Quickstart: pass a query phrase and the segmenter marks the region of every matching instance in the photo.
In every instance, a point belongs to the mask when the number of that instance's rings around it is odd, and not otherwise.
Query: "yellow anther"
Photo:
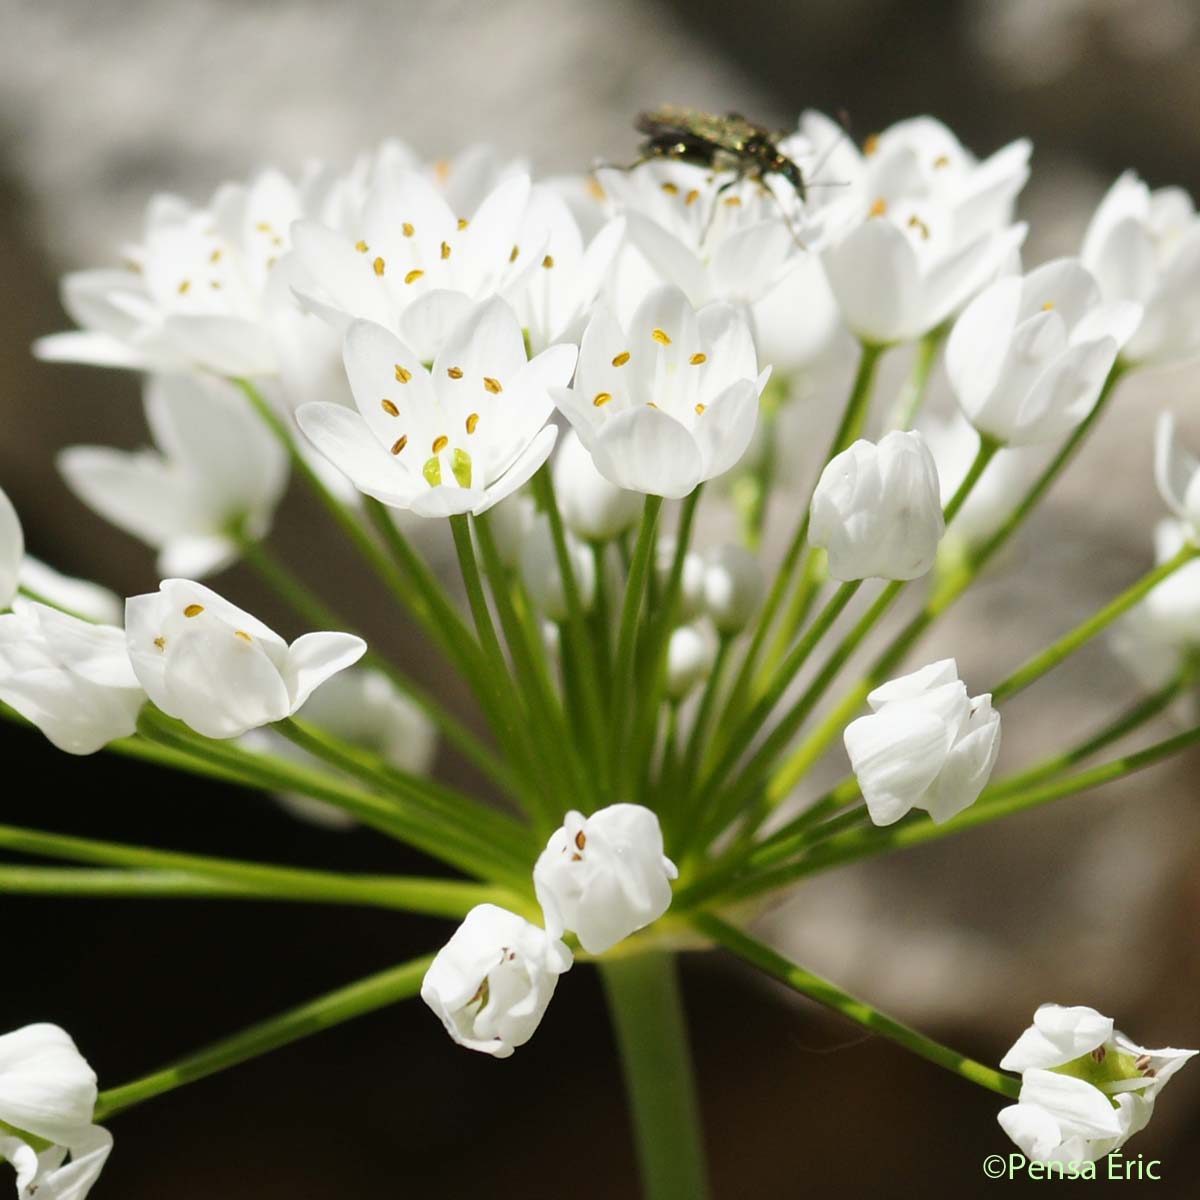
[[[355,248],[357,252],[365,254],[369,251],[368,243],[364,240],[360,240],[355,243]]]
[[[593,398],[593,405],[598,408],[608,403],[612,399],[612,395],[607,392],[600,392]]]
[[[210,288],[213,290],[220,290],[223,285],[219,280],[211,280],[210,283]]]
[[[385,398],[381,400],[381,407],[386,414],[392,417],[399,417],[399,410],[395,403],[389,399]]]
[[[685,205],[690,206],[698,199],[700,194],[698,190],[692,189],[685,195]]]
[[[630,359],[631,356],[629,351],[624,351],[614,356],[611,362],[613,367],[620,367],[626,364]]]
[[[1041,307],[1043,311],[1052,311],[1055,307],[1055,303],[1052,301],[1046,301]]]
[[[412,269],[405,274],[403,282],[407,285],[411,285],[424,276],[424,271],[420,269]]]
[[[871,134],[864,140],[863,147],[863,153],[867,156],[872,156],[877,152],[880,142],[880,138],[878,134]]]
[[[220,261],[222,255],[222,251],[219,247],[210,252],[209,261],[214,264]]]
[[[411,372],[400,364],[396,364],[394,373],[397,381],[406,384],[411,380],[412,376]]]
[[[464,377],[461,367],[454,366],[447,369],[447,374],[451,379],[458,380]]]
[[[947,167],[950,165],[950,160],[948,156],[943,154],[937,157],[934,161],[933,166],[939,169]]]
[[[470,222],[465,218],[458,218],[457,223],[457,229],[460,231],[466,230]]]
[[[699,352],[692,355],[689,360],[691,365],[701,365],[707,361],[707,355],[701,352]]]
[[[494,395],[498,395],[503,391],[502,386],[499,380],[493,377],[483,377],[483,383],[485,390]]]
[[[930,231],[927,224],[914,214],[909,219],[907,223],[908,227],[917,229],[920,233],[923,240],[928,240],[930,235]]]
[[[647,402],[646,406],[656,410],[660,407],[656,403],[651,401],[652,402]]]
[[[509,263],[515,262],[520,252],[518,245],[514,244],[509,257]]]
[[[701,415],[706,410],[706,406],[704,403],[698,402],[694,407],[697,415]]]
[[[398,455],[403,451],[407,444],[408,440],[407,435],[403,435],[391,445],[390,451],[392,455]]]
[[[671,338],[663,329],[655,327],[652,331],[652,339],[662,345],[667,345],[671,344]]]
[[[190,281],[185,279],[178,285],[178,292],[181,296],[187,294],[191,286]]]
[[[548,254],[544,256],[541,266],[547,269],[553,268],[555,264],[554,259],[551,255]]]
[[[592,198],[599,202],[605,201],[607,197],[605,190],[594,175],[587,178],[586,185],[588,191]]]
[[[157,636],[153,641],[154,646],[160,651],[165,651],[166,643],[166,639],[161,636]]]
[[[205,611],[203,606],[197,603],[193,603],[186,606],[183,611],[183,615],[188,618],[193,618],[201,614]]]
[[[269,222],[263,221],[259,221],[255,227],[257,231],[266,233],[271,231],[272,227]]]
[[[678,186],[675,183],[667,181],[661,185],[664,193],[674,196],[678,194],[679,190]]]
[[[449,258],[451,253],[451,247],[446,241],[442,241],[440,248],[440,256],[443,261]]]
[[[887,200],[879,196],[872,204],[869,211],[869,216],[874,217],[880,217],[886,214],[888,207]]]
[[[372,263],[374,272],[377,276],[384,276],[386,264],[383,257],[376,257]]]
[[[436,455],[441,453],[449,444],[449,438],[445,435],[440,435],[432,442],[432,453]]]
[[[730,196],[725,198],[723,202],[727,207],[740,207],[742,204],[742,199],[738,196]]]
[[[401,227],[403,235],[406,237],[412,237],[416,231],[412,223],[404,222]]]
[[[235,632],[235,636],[240,639],[248,643],[252,643],[252,636],[246,631],[239,630]]]
[[[475,413],[471,413],[466,419],[465,426],[467,434],[469,435],[474,433],[479,421],[479,414]]]
[[[269,269],[273,267],[276,264],[277,260],[276,256],[271,255],[266,259],[265,266]]]

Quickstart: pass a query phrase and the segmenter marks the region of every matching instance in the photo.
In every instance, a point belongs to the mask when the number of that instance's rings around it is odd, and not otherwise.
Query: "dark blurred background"
[[[1198,11],[1188,0],[812,0],[808,3],[500,0],[438,4],[94,0],[7,0],[0,17],[0,479],[21,512],[32,552],[127,594],[154,586],[152,556],[76,504],[52,470],[54,449],[78,441],[134,446],[144,440],[136,379],[122,374],[33,363],[28,342],[65,324],[55,293],[61,270],[116,260],[151,191],[174,189],[196,198],[268,161],[292,170],[312,154],[343,164],[384,136],[399,135],[433,158],[483,139],[555,173],[630,156],[632,113],[662,100],[741,111],[784,128],[808,105],[845,114],[857,137],[917,112],[938,115],[981,155],[1024,133],[1035,139],[1035,173],[1021,206],[1033,226],[1027,261],[1072,251],[1097,199],[1118,171],[1133,165],[1155,184],[1200,185]],[[761,931],[804,962],[983,1061],[996,1061],[1042,1000],[1095,1005],[1142,1043],[1200,1046],[1196,758],[1017,821],[809,883],[763,919]],[[95,1194],[131,1200],[428,1195],[629,1197],[637,1194],[617,1063],[595,975],[583,967],[566,979],[536,1039],[505,1064],[458,1050],[416,1000],[314,1038],[115,1118],[116,1151]],[[693,955],[683,965],[717,1196],[967,1197],[983,1187],[982,1159],[1010,1148],[995,1122],[996,1099],[834,1019],[716,955]],[[109,1085],[274,1012],[441,943],[445,923],[393,914],[242,903],[37,900],[0,897],[9,940],[0,1029],[48,1018],[66,1026]],[[921,662],[954,652],[967,679],[983,684],[1065,629],[1146,569],[1158,506],[1149,478],[1151,426],[1167,405],[1198,435],[1193,371],[1133,379],[1079,462],[1020,540],[1006,571],[985,582],[927,646]],[[5,726],[0,747],[9,768],[0,820],[115,839],[347,870],[430,871],[429,863],[369,833],[326,834],[284,815],[269,800],[102,757],[74,761]],[[1005,763],[1029,762],[1126,704],[1132,682],[1098,644],[1006,709]],[[339,579],[383,649],[414,646],[343,549],[319,533],[318,516],[296,497],[279,520],[279,550],[315,578]],[[1128,1152],[1164,1160],[1158,1198],[1195,1196],[1191,1154],[1200,1134],[1200,1067],[1177,1078]],[[238,568],[215,585],[292,637],[299,628]],[[454,683],[435,671],[429,684],[456,702]],[[463,766],[443,754],[438,770],[466,782]]]

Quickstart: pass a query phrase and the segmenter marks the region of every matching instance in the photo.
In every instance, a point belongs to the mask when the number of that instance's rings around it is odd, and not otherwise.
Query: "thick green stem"
[[[424,956],[364,979],[235,1034],[150,1075],[100,1093],[93,1117],[98,1123],[127,1108],[356,1017],[416,995],[433,956]]]
[[[912,1052],[968,1081],[980,1085],[1006,1098],[1017,1099],[1021,1085],[1020,1079],[989,1067],[929,1038],[840,989],[827,980],[793,963],[769,947],[712,915],[698,915],[692,919],[697,929],[745,961],[788,986],[871,1031],[888,1038]]]
[[[674,955],[653,952],[601,961],[599,965],[615,1029],[634,1126],[644,1200],[702,1200],[709,1195],[702,1126]]]

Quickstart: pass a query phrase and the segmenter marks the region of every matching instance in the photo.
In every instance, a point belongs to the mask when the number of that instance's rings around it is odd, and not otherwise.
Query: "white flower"
[[[417,172],[392,164],[378,168],[363,203],[359,227],[337,230],[313,221],[299,221],[292,231],[298,275],[297,292],[305,306],[342,331],[357,318],[373,322],[397,334],[425,362],[437,357],[454,330],[474,306],[491,298],[516,296],[533,271],[541,270],[552,230],[544,225],[531,230],[526,221],[532,188],[527,175],[514,175],[497,184],[472,214],[456,214],[434,185]],[[521,244],[523,230],[533,237]]]
[[[38,1195],[54,1200],[83,1200],[97,1179],[112,1148],[112,1136],[91,1122],[97,1096],[96,1076],[65,1031],[51,1024],[34,1024],[0,1036],[0,1165],[6,1160],[15,1168],[17,1195],[22,1200]]]
[[[266,625],[203,585],[182,578],[162,581],[159,591],[130,598],[126,605],[126,638],[133,669],[149,697],[162,710],[208,738],[231,738],[294,714],[322,682],[357,661],[367,648],[361,638],[338,632],[308,633],[289,645]]]
[[[765,591],[762,568],[757,557],[740,544],[728,543],[709,550],[703,558],[703,609],[721,634],[728,636],[741,632],[749,623],[760,606]]]
[[[606,807],[586,817],[575,811],[567,812],[563,825],[550,838],[534,867],[534,885],[549,934],[556,936],[565,931],[574,931],[586,952],[597,955],[662,916],[671,904],[670,881],[678,877],[674,864],[664,856],[662,834],[656,814],[640,805],[622,803]]]
[[[873,712],[852,722],[844,731],[844,742],[872,821],[881,826],[894,823],[914,808],[924,809],[939,825],[973,804],[986,784],[1000,747],[1000,715],[992,708],[990,694],[968,698],[966,686],[959,680],[955,660],[945,659],[882,685],[866,697]]]
[[[597,309],[584,334],[573,389],[555,389],[554,400],[580,436],[602,476],[628,490],[674,498],[685,496],[703,481],[724,473],[737,463],[751,441],[757,416],[758,398],[769,372],[758,374],[753,341],[744,319],[730,306],[716,303],[696,312],[679,290],[668,287],[654,290],[639,306],[627,333],[604,308]]]
[[[560,341],[577,342],[591,307],[609,271],[624,235],[624,222],[618,218],[608,222],[585,244],[583,233],[564,198],[546,185],[533,187],[518,244],[541,245],[543,252],[538,268],[524,275],[511,298],[534,352]]]
[[[562,942],[513,913],[488,903],[473,908],[430,966],[422,982],[421,995],[455,1041],[468,1048],[503,1058],[532,1038],[556,989],[558,977],[572,966],[572,954]]]
[[[813,545],[827,550],[830,575],[841,582],[875,577],[907,581],[924,575],[932,566],[945,528],[936,465],[921,433],[893,431],[876,444],[859,439],[825,466],[813,495],[808,538]]]
[[[999,1112],[998,1122],[1029,1159],[1041,1162],[1071,1163],[1095,1161],[1116,1149],[1146,1125],[1152,1115],[1155,1099],[1169,1079],[1196,1051],[1169,1049],[1147,1050],[1113,1029],[1113,1020],[1086,1006],[1068,1007],[1046,1003],[1035,1012],[1034,1021],[1001,1060],[1001,1068],[1023,1074],[1019,1102]]]
[[[714,649],[702,629],[692,623],[673,630],[668,641],[665,688],[669,698],[677,703],[683,700],[694,688],[708,677],[712,670],[714,659]]]
[[[296,714],[302,720],[346,742],[375,754],[389,765],[413,774],[425,774],[432,764],[437,744],[436,730],[426,714],[385,675],[369,668],[350,668],[329,678],[312,693]],[[328,828],[352,828],[356,822],[341,809],[298,793],[278,794],[279,803],[296,815]],[[286,738],[269,731],[253,731],[247,735],[248,745],[312,764],[311,756]]]
[[[60,452],[59,467],[74,492],[88,505],[115,524],[159,550],[158,565],[161,574],[202,577],[220,570],[238,557],[235,529],[254,539],[265,536],[287,483],[287,458],[282,446],[243,398],[222,382],[193,376],[155,376],[148,384],[145,401],[147,419],[158,449],[129,452],[94,446],[73,447]]]
[[[1135,363],[1162,363],[1188,359],[1200,352],[1200,219],[1189,196],[1180,188],[1165,188],[1153,192],[1131,171],[1118,178],[1095,212],[1082,244],[1082,260],[1097,279],[1106,300],[1130,300],[1144,309],[1141,322],[1123,349],[1123,359]]]
[[[11,612],[0,616],[0,699],[33,723],[57,748],[72,754],[92,754],[113,740],[135,732],[138,713],[146,697],[130,663],[122,630],[112,626],[94,624],[33,601],[18,597]]]
[[[676,286],[698,307],[719,300],[739,304],[751,303],[766,294],[781,277],[797,248],[796,235],[788,221],[800,218],[798,200],[786,184],[772,180],[773,193],[748,180],[720,191],[731,180],[702,167],[661,159],[645,163],[630,171],[600,169],[595,179],[617,212],[624,215],[628,237],[661,281]]]
[[[1014,142],[980,164],[966,151],[947,128],[931,118],[921,117],[902,122],[867,140],[863,156],[856,161],[842,149],[839,165],[846,186],[813,196],[829,208],[823,260],[847,325],[864,341],[881,345],[915,339],[942,323],[1001,268],[1023,242],[1024,225],[1010,225],[1013,201],[1028,176],[1029,142]],[[806,125],[818,151],[833,138],[845,138],[840,129],[826,122]]]
[[[540,613],[554,622],[564,622],[570,613],[548,516],[541,514],[535,518],[521,545],[519,560],[521,577],[533,604]],[[567,550],[583,608],[590,609],[594,597],[596,580],[594,559],[587,546],[566,531]]]
[[[1165,412],[1160,414],[1156,428],[1154,469],[1156,482],[1160,495],[1170,511],[1187,526],[1193,541],[1200,535],[1200,461],[1183,446],[1177,438],[1173,414]]]
[[[1006,277],[988,286],[970,303],[955,324],[947,344],[946,369],[960,406],[978,431],[1004,444],[1025,445],[1057,439],[1075,427],[1092,409],[1119,350],[1135,326],[1140,310],[1129,303],[1104,304],[1094,277],[1074,259],[1060,259],[1041,266],[1023,278]]]
[[[1165,687],[1200,649],[1200,564],[1199,560],[1186,563],[1154,587],[1147,596],[1114,625],[1110,642],[1115,653],[1144,687],[1152,691]],[[1154,540],[1156,565],[1174,557],[1188,541],[1187,528],[1175,519],[1165,519],[1156,524]]]
[[[275,374],[279,354],[270,327],[274,305],[295,307],[283,281],[272,283],[273,267],[288,250],[290,225],[304,214],[304,200],[298,187],[277,171],[267,169],[247,184],[223,184],[205,207],[196,208],[176,196],[157,195],[148,206],[142,244],[127,249],[125,267],[77,272],[63,278],[62,304],[82,330],[39,339],[34,350],[43,359],[157,370],[186,370],[198,365],[227,375],[250,376]]]
[[[64,575],[27,553],[22,563],[19,574],[19,583],[30,595],[68,613],[99,624],[119,625],[123,622],[124,600],[109,589],[92,581]]]
[[[19,577],[25,555],[23,531],[19,518],[11,502],[4,491],[0,488],[0,610],[8,608],[18,591]]]
[[[357,411],[326,403],[304,405],[297,414],[301,428],[314,445],[362,491],[388,505],[428,517],[484,512],[526,482],[543,464],[553,448],[557,430],[546,422],[553,408],[548,389],[567,383],[577,355],[573,346],[556,345],[527,361],[519,322],[505,301],[494,299],[467,311],[448,337],[429,371],[413,351],[380,325],[356,321],[346,333],[345,362]]]
[[[598,471],[589,452],[585,449],[575,430],[568,430],[559,441],[553,464],[554,485],[563,523],[577,537],[589,542],[608,542],[636,524],[643,510],[644,501],[641,495],[613,484]]]

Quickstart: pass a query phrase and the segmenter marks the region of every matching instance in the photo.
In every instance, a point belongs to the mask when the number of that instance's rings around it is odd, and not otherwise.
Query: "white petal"
[[[22,527],[14,507],[4,491],[0,488],[0,611],[9,606],[18,589],[18,578],[24,557],[24,543]]]
[[[284,680],[291,698],[291,712],[295,712],[318,686],[333,675],[351,666],[360,659],[367,649],[366,643],[357,636],[336,632],[316,632],[306,634],[294,641],[289,648],[284,673]]]
[[[683,425],[662,411],[643,406],[618,414],[606,422],[595,435],[593,455],[598,470],[613,483],[633,491],[679,499],[690,493],[703,478],[703,460],[695,439]]]

